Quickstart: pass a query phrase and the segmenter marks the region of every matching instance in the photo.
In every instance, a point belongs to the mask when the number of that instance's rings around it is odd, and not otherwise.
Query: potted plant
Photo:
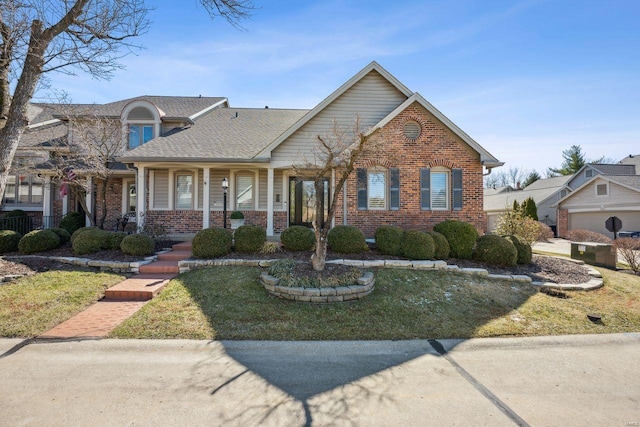
[[[231,226],[232,229],[236,229],[241,226],[244,225],[244,216],[242,212],[238,211],[233,211],[230,216]]]

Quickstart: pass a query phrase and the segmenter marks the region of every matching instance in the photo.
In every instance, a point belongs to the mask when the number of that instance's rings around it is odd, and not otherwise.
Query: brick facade
[[[569,217],[567,209],[557,209],[557,237],[565,238],[568,232],[569,224],[569,220],[568,222]]]
[[[454,219],[468,222],[474,225],[482,234],[485,230],[486,220],[483,209],[482,168],[479,155],[419,104],[415,103],[398,115],[382,129],[381,136],[384,141],[386,157],[376,159],[365,159],[357,165],[365,168],[379,165],[387,168],[392,167],[400,169],[400,210],[357,210],[357,178],[354,172],[347,181],[347,223],[361,229],[367,237],[372,237],[377,227],[384,225],[396,225],[406,229],[428,230],[441,221],[448,219]],[[422,210],[420,203],[420,168],[431,168],[441,165],[450,169],[463,169],[463,210]],[[406,138],[403,131],[405,123],[410,120],[418,122],[422,129],[420,136],[414,140]],[[342,224],[344,219],[343,208],[343,198],[341,193],[336,212],[336,224]]]

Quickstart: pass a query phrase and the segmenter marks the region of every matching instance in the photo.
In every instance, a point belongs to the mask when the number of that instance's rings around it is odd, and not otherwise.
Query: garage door
[[[622,230],[635,231],[640,229],[640,212],[622,211],[624,212],[595,212],[573,213],[569,213],[569,230],[584,229],[601,233],[613,238],[613,234],[607,230],[606,231],[605,222],[610,216],[616,216],[622,220]]]

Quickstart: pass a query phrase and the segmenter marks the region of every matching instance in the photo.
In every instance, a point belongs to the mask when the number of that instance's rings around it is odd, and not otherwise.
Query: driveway
[[[317,425],[359,426],[434,425],[638,425],[640,421],[640,383],[637,369],[640,364],[640,333],[618,335],[425,341],[306,342],[97,340],[30,343],[17,350],[18,340],[0,340],[0,389],[1,425],[54,426],[83,425],[117,426],[130,425],[251,426],[255,425],[292,426]]]
[[[532,244],[532,249],[535,250],[548,253],[552,253],[570,256],[571,254],[571,241],[563,239],[558,238],[554,238],[544,242],[536,242]]]

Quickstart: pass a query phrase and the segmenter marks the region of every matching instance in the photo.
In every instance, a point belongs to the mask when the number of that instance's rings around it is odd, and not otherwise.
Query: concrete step
[[[179,272],[178,261],[174,260],[161,260],[163,261],[158,261],[148,264],[140,266],[139,270],[141,274],[178,274]]]
[[[189,241],[187,242],[183,242],[175,244],[172,247],[174,251],[187,251],[191,252],[192,248],[192,243],[193,242]]]
[[[145,301],[151,299],[161,291],[175,275],[173,274],[141,274],[128,279],[110,288],[105,291],[105,300],[111,300]]]
[[[163,253],[158,255],[158,259],[162,261],[171,260],[178,261],[190,258],[191,256],[191,251],[177,250],[172,250],[174,251]]]

